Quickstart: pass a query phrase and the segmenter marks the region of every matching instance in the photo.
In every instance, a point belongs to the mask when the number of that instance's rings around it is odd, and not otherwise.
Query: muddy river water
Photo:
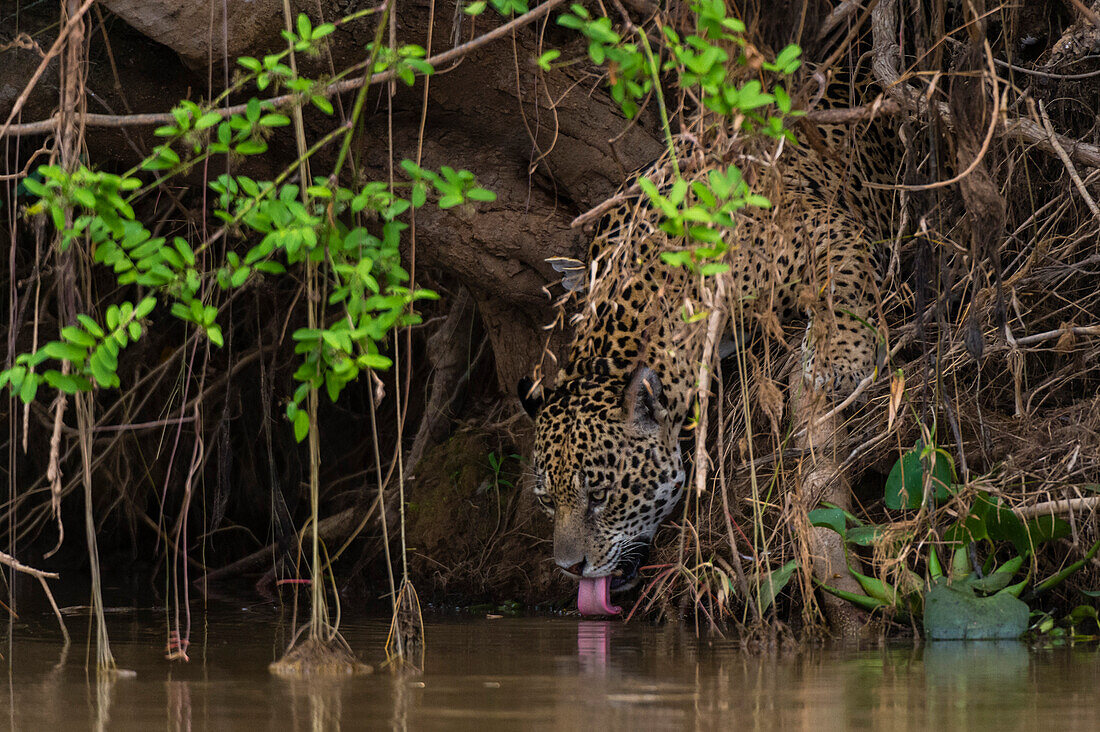
[[[427,616],[424,671],[397,673],[380,667],[370,676],[325,681],[289,681],[269,675],[267,664],[281,655],[287,640],[288,626],[272,607],[222,603],[215,607],[193,609],[189,664],[164,660],[164,616],[156,610],[115,608],[108,618],[112,647],[120,667],[134,671],[133,677],[101,682],[85,671],[90,627],[86,613],[67,616],[73,644],[64,652],[50,614],[26,613],[0,627],[3,685],[0,695],[0,729],[57,732],[65,730],[178,730],[539,729],[568,730],[731,729],[1100,730],[1100,654],[1095,647],[1035,651],[1019,643],[943,643],[870,649],[816,649],[797,654],[753,656],[722,640],[699,641],[684,629],[556,617]],[[342,632],[363,660],[378,666],[389,624],[381,619],[346,617]]]

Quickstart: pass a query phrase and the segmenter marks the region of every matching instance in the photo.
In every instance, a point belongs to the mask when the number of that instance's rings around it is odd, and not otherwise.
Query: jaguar
[[[661,215],[634,183],[624,184],[591,242],[587,259],[563,279],[568,288],[582,292],[571,347],[551,386],[527,377],[518,384],[520,402],[536,423],[533,453],[534,495],[553,520],[553,558],[564,573],[579,580],[578,605],[583,614],[614,614],[620,610],[609,602],[610,593],[632,588],[659,526],[675,510],[684,491],[685,471],[680,434],[692,413],[704,351],[701,333],[708,308],[725,308],[735,348],[753,326],[778,336],[786,326],[803,325],[799,360],[806,384],[835,398],[849,394],[874,369],[876,356],[875,307],[877,292],[876,226],[886,213],[875,185],[862,172],[887,167],[860,159],[843,130],[804,125],[799,144],[774,144],[767,154],[750,155],[715,146],[702,151],[693,141],[680,141],[676,158],[697,163],[680,174],[690,182],[706,180],[706,174],[735,158],[754,189],[766,191],[771,207],[741,209],[734,227],[723,231],[726,288],[716,298],[714,284],[697,271],[668,263],[661,253],[686,249],[690,244],[661,227]],[[669,153],[638,173],[668,191],[674,176]]]

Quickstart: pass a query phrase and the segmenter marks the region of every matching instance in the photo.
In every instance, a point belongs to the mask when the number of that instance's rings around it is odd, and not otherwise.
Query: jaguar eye
[[[554,506],[553,501],[548,494],[540,493],[541,494],[536,494],[536,498],[542,506],[548,510],[553,510]]]
[[[606,488],[599,488],[589,492],[589,501],[593,504],[601,504],[607,499],[607,492]]]

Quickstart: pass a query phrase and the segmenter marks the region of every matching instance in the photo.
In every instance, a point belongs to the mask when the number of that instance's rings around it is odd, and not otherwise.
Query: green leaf
[[[215,111],[211,111],[204,114],[195,122],[195,130],[201,130],[212,127],[221,121],[221,115]]]
[[[67,360],[75,362],[83,361],[87,356],[87,350],[79,346],[59,341],[53,341],[46,344],[42,349],[45,354],[51,358],[59,360]]]
[[[897,590],[891,585],[877,578],[864,575],[852,570],[849,570],[864,591],[868,596],[881,602],[886,605],[898,605],[899,598]]]
[[[43,374],[48,384],[53,388],[60,390],[67,394],[74,394],[83,391],[87,391],[91,389],[91,384],[85,379],[76,375],[67,375],[55,370],[49,370]]]
[[[559,50],[554,49],[541,54],[537,61],[539,67],[545,71],[550,71],[551,68],[550,63],[560,57],[561,53]]]
[[[939,559],[938,554],[934,546],[929,546],[929,552],[928,565],[929,577],[934,581],[941,579],[943,576],[943,569]]]
[[[73,198],[79,203],[89,209],[94,209],[96,201],[95,197],[91,191],[83,188],[75,188],[72,192]]]
[[[997,592],[1006,587],[1020,569],[1023,563],[1023,556],[1016,556],[1006,562],[983,578],[975,578],[968,580],[971,587],[981,592],[990,593]]]
[[[480,187],[476,187],[467,191],[466,195],[469,200],[483,202],[491,202],[495,201],[497,197],[495,193],[489,190]]]
[[[92,353],[91,357],[89,360],[89,366],[93,376],[98,385],[105,388],[109,388],[113,384],[115,377],[114,371],[106,366],[103,357],[104,350],[100,349]]]
[[[883,531],[881,527],[877,526],[857,526],[848,530],[846,536],[846,540],[850,543],[860,546],[870,546],[877,542]]]
[[[222,333],[219,325],[212,325],[206,328],[206,334],[209,339],[216,347],[221,348],[224,344]]]
[[[173,244],[177,252],[180,254],[184,261],[189,266],[194,266],[195,262],[195,254],[185,239],[176,235],[173,240]]]
[[[78,346],[93,347],[96,345],[96,339],[76,326],[69,326],[62,328],[61,333],[62,338]]]
[[[392,364],[392,360],[380,354],[367,353],[360,356],[357,360],[362,367],[365,368],[380,370],[387,370]]]
[[[246,265],[233,272],[230,279],[230,283],[233,288],[237,288],[243,285],[247,280],[248,276],[250,273],[250,268]]]
[[[988,597],[977,597],[968,584],[939,582],[926,594],[923,622],[926,637],[931,640],[1016,639],[1027,630],[1030,610],[1027,605],[1011,595],[999,594]]]
[[[286,116],[282,114],[271,113],[264,115],[259,119],[258,123],[260,126],[271,127],[278,127],[285,126],[290,124],[290,119]]]
[[[1010,541],[1018,552],[1022,555],[1029,553],[1032,548],[1027,529],[1021,520],[1008,508],[1002,505],[998,497],[981,492],[975,499],[971,512],[983,520],[990,540]]]
[[[33,402],[37,392],[39,380],[38,374],[28,373],[23,380],[19,394],[19,397],[22,403],[27,404]]]
[[[303,410],[296,413],[293,418],[293,425],[296,442],[302,442],[308,434],[309,430],[309,417],[308,412]]]
[[[808,516],[812,526],[829,528],[844,537],[845,533],[846,518],[843,511],[838,508],[818,508],[811,511]]]
[[[1062,518],[1051,515],[1043,515],[1030,519],[1026,524],[1027,531],[1034,545],[1067,537],[1071,535],[1071,525]]]
[[[242,155],[254,155],[264,153],[268,148],[266,143],[260,140],[245,140],[235,147],[236,152]]]
[[[779,568],[762,577],[760,581],[760,613],[766,612],[780,592],[786,587],[798,565],[797,560],[791,560]]]
[[[885,505],[890,509],[897,510],[902,508],[913,509],[919,508],[923,499],[924,465],[922,454],[925,450],[924,446],[919,442],[914,448],[906,453],[896,462],[887,478],[884,490]],[[936,459],[932,472],[932,488],[937,498],[946,498],[949,485],[953,484],[953,466],[946,452],[938,448],[934,451]]]
[[[136,307],[134,313],[134,319],[143,319],[150,314],[155,307],[157,301],[154,296],[146,296]]]
[[[104,332],[97,322],[90,317],[84,314],[78,314],[77,319],[87,331],[97,338],[104,338]]]

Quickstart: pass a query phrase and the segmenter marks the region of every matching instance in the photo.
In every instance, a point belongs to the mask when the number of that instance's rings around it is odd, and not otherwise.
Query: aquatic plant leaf
[[[1021,567],[1023,562],[1023,556],[1016,556],[1006,562],[983,578],[975,578],[968,580],[971,587],[979,592],[994,593],[1006,587]]]
[[[1026,527],[1031,540],[1036,545],[1045,542],[1065,538],[1071,534],[1071,528],[1068,522],[1059,517],[1051,515],[1044,515],[1027,520]]]
[[[887,478],[884,490],[884,498],[886,507],[894,510],[919,508],[923,499],[924,465],[921,456],[926,451],[923,443],[919,441],[914,448],[906,453],[896,462]],[[930,452],[936,458],[931,473],[932,483],[931,487],[935,497],[939,500],[947,498],[952,488],[954,477],[954,466],[948,453],[941,448],[936,448]]]
[[[829,528],[842,536],[845,536],[845,516],[843,511],[838,508],[816,508],[808,514],[808,518],[813,526]]]
[[[978,495],[971,509],[971,513],[981,518],[985,525],[989,538],[996,541],[1010,541],[1020,554],[1029,553],[1032,549],[1032,544],[1027,529],[1021,520],[1009,509],[1002,505],[998,497],[983,492]]]
[[[877,578],[864,575],[850,569],[850,573],[854,576],[866,594],[870,597],[886,605],[898,605],[898,593],[896,588],[889,584]]]
[[[776,596],[785,588],[798,565],[797,560],[791,560],[778,569],[772,571],[760,578],[760,613],[765,612],[774,601]]]
[[[1028,629],[1029,609],[1025,603],[1010,595],[998,594],[988,597],[977,597],[969,583],[955,583],[939,582],[926,594],[923,620],[925,635],[930,640],[1016,639]]]
[[[880,600],[859,594],[848,592],[821,582],[814,577],[814,584],[826,592],[839,598],[845,600],[862,609],[871,612],[887,604]]]
[[[846,540],[850,543],[862,546],[870,546],[876,542],[883,533],[882,527],[870,525],[865,526],[858,526],[848,530],[846,534]]]
[[[934,581],[940,580],[943,576],[943,569],[937,552],[934,546],[929,546],[928,568],[929,576]]]

